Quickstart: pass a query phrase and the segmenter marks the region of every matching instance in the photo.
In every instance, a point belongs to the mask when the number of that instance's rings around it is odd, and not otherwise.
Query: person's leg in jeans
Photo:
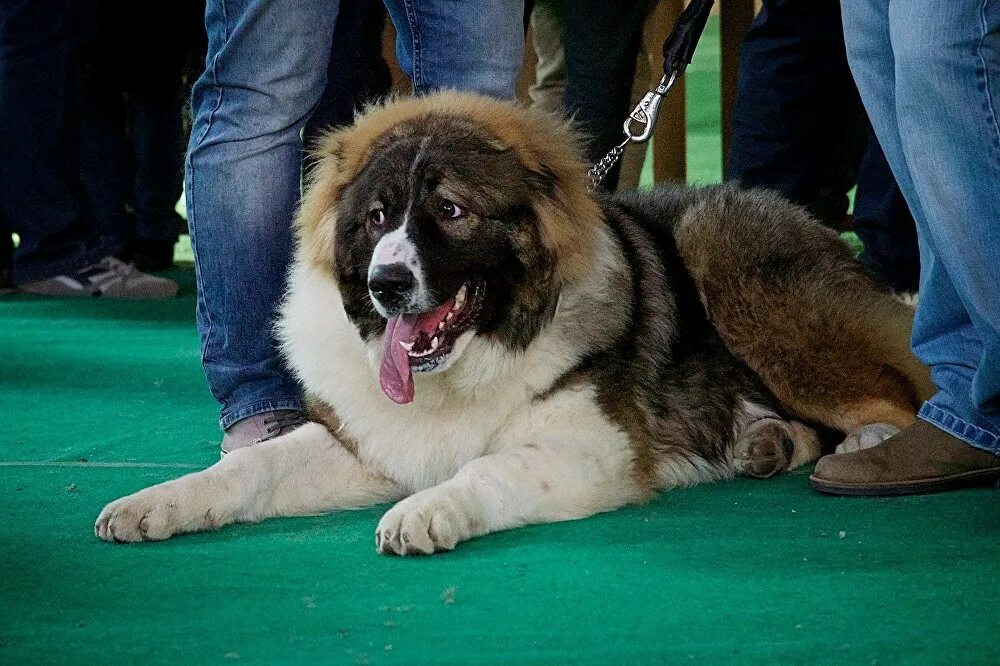
[[[198,284],[197,323],[201,339],[203,365],[211,391],[221,406],[220,424],[224,430],[241,420],[260,414],[301,410],[300,389],[282,362],[271,329],[283,290],[292,244],[291,222],[300,194],[301,139],[299,133],[323,91],[338,5],[336,0],[308,0],[289,5],[278,0],[208,0],[205,23],[209,39],[206,68],[192,90],[193,121],[185,172],[186,202]]]
[[[386,0],[386,5],[397,32],[396,53],[400,66],[411,79],[417,94],[447,88],[471,91],[503,99],[513,99],[517,78],[523,63],[524,33],[524,3],[512,0]]]
[[[872,449],[824,458],[814,472],[814,485],[822,490],[847,488],[857,494],[943,490],[963,484],[1000,480],[1000,369],[1000,302],[995,293],[1000,280],[1000,135],[997,112],[1000,101],[1000,4],[994,0],[956,0],[952,2],[879,0],[844,0],[844,24],[852,70],[888,161],[917,222],[921,259],[920,299],[912,338],[914,353],[930,368],[938,392],[921,407],[917,424]]]
[[[197,319],[202,342],[203,365],[213,394],[222,406],[220,423],[225,430],[243,421],[252,425],[232,437],[232,446],[244,446],[295,426],[301,407],[300,390],[280,359],[271,330],[282,291],[291,248],[291,221],[299,196],[302,145],[299,134],[323,92],[338,4],[329,0],[310,0],[291,7],[277,0],[210,0],[206,14],[209,42],[206,70],[195,86],[192,101],[195,116],[186,167],[186,194],[199,288]],[[455,87],[511,98],[523,47],[521,4],[511,3],[406,0],[389,4],[399,32],[398,51],[419,92],[439,87]],[[267,423],[265,414],[280,414]]]
[[[1000,68],[1000,0],[953,0],[947,3],[919,0],[913,8],[894,1],[889,6],[890,30],[897,65],[896,110],[903,151],[921,211],[918,221],[922,235],[927,238],[927,275],[921,286],[922,304],[918,309],[914,335],[914,350],[932,369],[940,392],[922,411],[921,416],[985,449],[1000,454],[1000,299],[996,296],[1000,278]]]

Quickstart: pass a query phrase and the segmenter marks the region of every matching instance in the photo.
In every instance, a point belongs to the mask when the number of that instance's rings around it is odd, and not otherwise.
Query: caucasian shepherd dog
[[[747,475],[763,478],[818,459],[820,444],[811,424],[842,431],[846,449],[870,445],[914,421],[916,405],[932,391],[927,373],[907,349],[913,311],[872,282],[836,235],[776,196],[727,186],[698,189],[675,187],[622,195],[590,195],[577,141],[565,123],[540,112],[472,95],[444,93],[386,102],[326,138],[296,223],[298,244],[278,328],[287,362],[303,384],[313,422],[276,439],[235,451],[210,468],[114,501],[97,518],[97,535],[115,541],[157,540],[238,521],[325,512],[397,501],[377,525],[375,543],[381,553],[410,554],[450,550],[463,540],[523,525],[580,518],[648,499],[654,491]]]

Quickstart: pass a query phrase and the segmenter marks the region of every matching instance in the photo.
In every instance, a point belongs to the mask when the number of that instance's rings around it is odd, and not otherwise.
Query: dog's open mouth
[[[455,296],[433,310],[421,313],[404,314],[387,319],[380,368],[380,385],[386,395],[396,403],[405,404],[412,401],[414,393],[412,372],[431,372],[446,362],[455,350],[455,344],[463,333],[472,329],[481,313],[485,288],[481,279],[471,283],[464,283]]]

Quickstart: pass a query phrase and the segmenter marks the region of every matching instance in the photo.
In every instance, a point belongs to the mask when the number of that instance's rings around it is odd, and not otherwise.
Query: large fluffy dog
[[[382,553],[432,553],[477,536],[526,524],[579,518],[649,498],[653,491],[746,475],[764,476],[817,459],[821,449],[809,422],[845,432],[845,448],[874,442],[913,421],[916,405],[931,389],[926,372],[907,350],[912,311],[871,282],[836,236],[775,196],[731,188],[673,189],[605,198],[587,194],[585,172],[571,132],[558,120],[507,103],[451,93],[388,102],[326,139],[297,223],[298,247],[279,327],[288,363],[303,383],[315,421],[279,438],[234,452],[210,468],[109,503],[95,525],[100,538],[119,541],[155,540],[238,521],[323,512],[399,500],[376,527],[376,545]]]

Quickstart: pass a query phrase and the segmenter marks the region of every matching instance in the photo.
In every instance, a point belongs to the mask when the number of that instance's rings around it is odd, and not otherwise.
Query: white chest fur
[[[345,314],[339,293],[331,279],[300,265],[292,270],[289,294],[284,305],[280,331],[287,360],[308,391],[333,407],[347,435],[357,442],[361,460],[413,493],[451,478],[466,463],[489,452],[496,435],[513,414],[531,403],[532,398],[547,387],[576,360],[545,345],[529,353],[514,355],[475,338],[460,359],[446,373],[415,376],[415,399],[407,405],[396,405],[383,394],[378,384],[377,369],[380,350],[377,344],[365,344]]]

